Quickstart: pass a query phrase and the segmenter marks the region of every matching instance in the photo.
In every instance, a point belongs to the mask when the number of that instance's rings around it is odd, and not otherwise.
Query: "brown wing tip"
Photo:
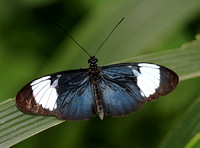
[[[39,115],[55,116],[56,117],[59,119],[63,120],[61,115],[55,110],[51,111],[48,109],[44,109],[41,104],[36,103],[36,102],[33,96],[32,91],[29,90],[31,89],[26,89],[26,87],[24,88],[18,92],[18,93],[16,97],[16,104],[17,106],[22,112],[30,114]]]

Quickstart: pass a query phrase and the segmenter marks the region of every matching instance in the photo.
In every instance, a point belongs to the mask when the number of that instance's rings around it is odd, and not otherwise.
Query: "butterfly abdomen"
[[[102,93],[99,86],[99,79],[95,80],[93,80],[94,91],[95,95],[93,96],[95,96],[96,104],[96,108],[98,115],[100,118],[102,120],[104,116],[103,100]]]

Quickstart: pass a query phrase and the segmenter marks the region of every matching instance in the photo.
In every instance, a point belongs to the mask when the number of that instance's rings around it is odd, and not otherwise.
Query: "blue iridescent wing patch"
[[[105,114],[109,114],[113,116],[122,116],[130,113],[134,111],[139,109],[144,103],[157,99],[167,94],[173,90],[177,86],[178,82],[178,76],[172,71],[162,66],[156,64],[148,63],[125,63],[121,64],[117,64],[106,66],[101,67],[101,73],[100,71],[101,76],[100,87],[102,91],[103,100],[104,104],[104,110]]]

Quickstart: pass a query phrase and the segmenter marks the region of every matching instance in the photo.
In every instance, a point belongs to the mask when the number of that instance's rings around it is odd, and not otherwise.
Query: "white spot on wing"
[[[52,110],[57,108],[57,104],[56,101],[58,97],[58,95],[55,88],[58,84],[58,80],[61,75],[58,75],[56,80],[51,84],[50,76],[46,76],[32,82],[31,84],[33,92],[33,93],[36,103],[41,104],[43,108],[48,109],[52,111]]]
[[[46,80],[50,78],[50,76],[45,76],[43,77],[38,79],[32,82],[31,85],[34,85],[44,80]]]
[[[49,85],[45,88],[47,88],[45,91],[42,95],[42,97],[38,103],[42,105],[43,108],[48,109],[48,105],[47,107],[48,104],[48,101],[52,101],[50,100],[49,99],[49,98],[51,94],[51,89]],[[36,97],[37,99],[37,96]]]
[[[137,75],[137,84],[141,90],[141,95],[146,97],[150,97],[149,96],[154,94],[157,88],[159,87],[160,83],[160,67],[158,65],[145,63],[140,63],[137,65],[141,67],[139,68],[140,72],[134,69],[132,69],[133,72],[136,77]]]
[[[50,91],[49,90],[50,95],[47,101],[47,103],[45,107],[46,108],[48,108],[50,110],[56,109],[57,105],[56,101],[58,97],[58,95],[55,88],[58,84],[58,79],[56,79],[50,87],[49,89]]]
[[[144,63],[140,63],[137,65],[143,67],[156,68],[161,68],[159,66],[155,64]]]
[[[130,65],[126,67],[131,68],[134,67]]]
[[[48,89],[50,84],[50,80],[47,80],[43,81],[32,86],[33,94],[35,98],[35,100],[38,104],[39,103],[46,91]]]

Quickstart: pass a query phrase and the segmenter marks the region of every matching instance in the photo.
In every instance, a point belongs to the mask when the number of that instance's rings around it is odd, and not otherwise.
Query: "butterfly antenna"
[[[95,57],[96,55],[99,51],[100,49],[108,39],[114,31],[124,19],[124,16],[117,24],[109,34],[107,37],[102,43],[99,47],[94,55]]]
[[[77,42],[76,41],[68,32],[63,29],[60,25],[56,24],[58,28],[60,28],[64,33],[65,31],[65,34],[69,36],[82,50],[86,52],[84,53],[86,53],[91,57],[92,57],[81,45]]]

